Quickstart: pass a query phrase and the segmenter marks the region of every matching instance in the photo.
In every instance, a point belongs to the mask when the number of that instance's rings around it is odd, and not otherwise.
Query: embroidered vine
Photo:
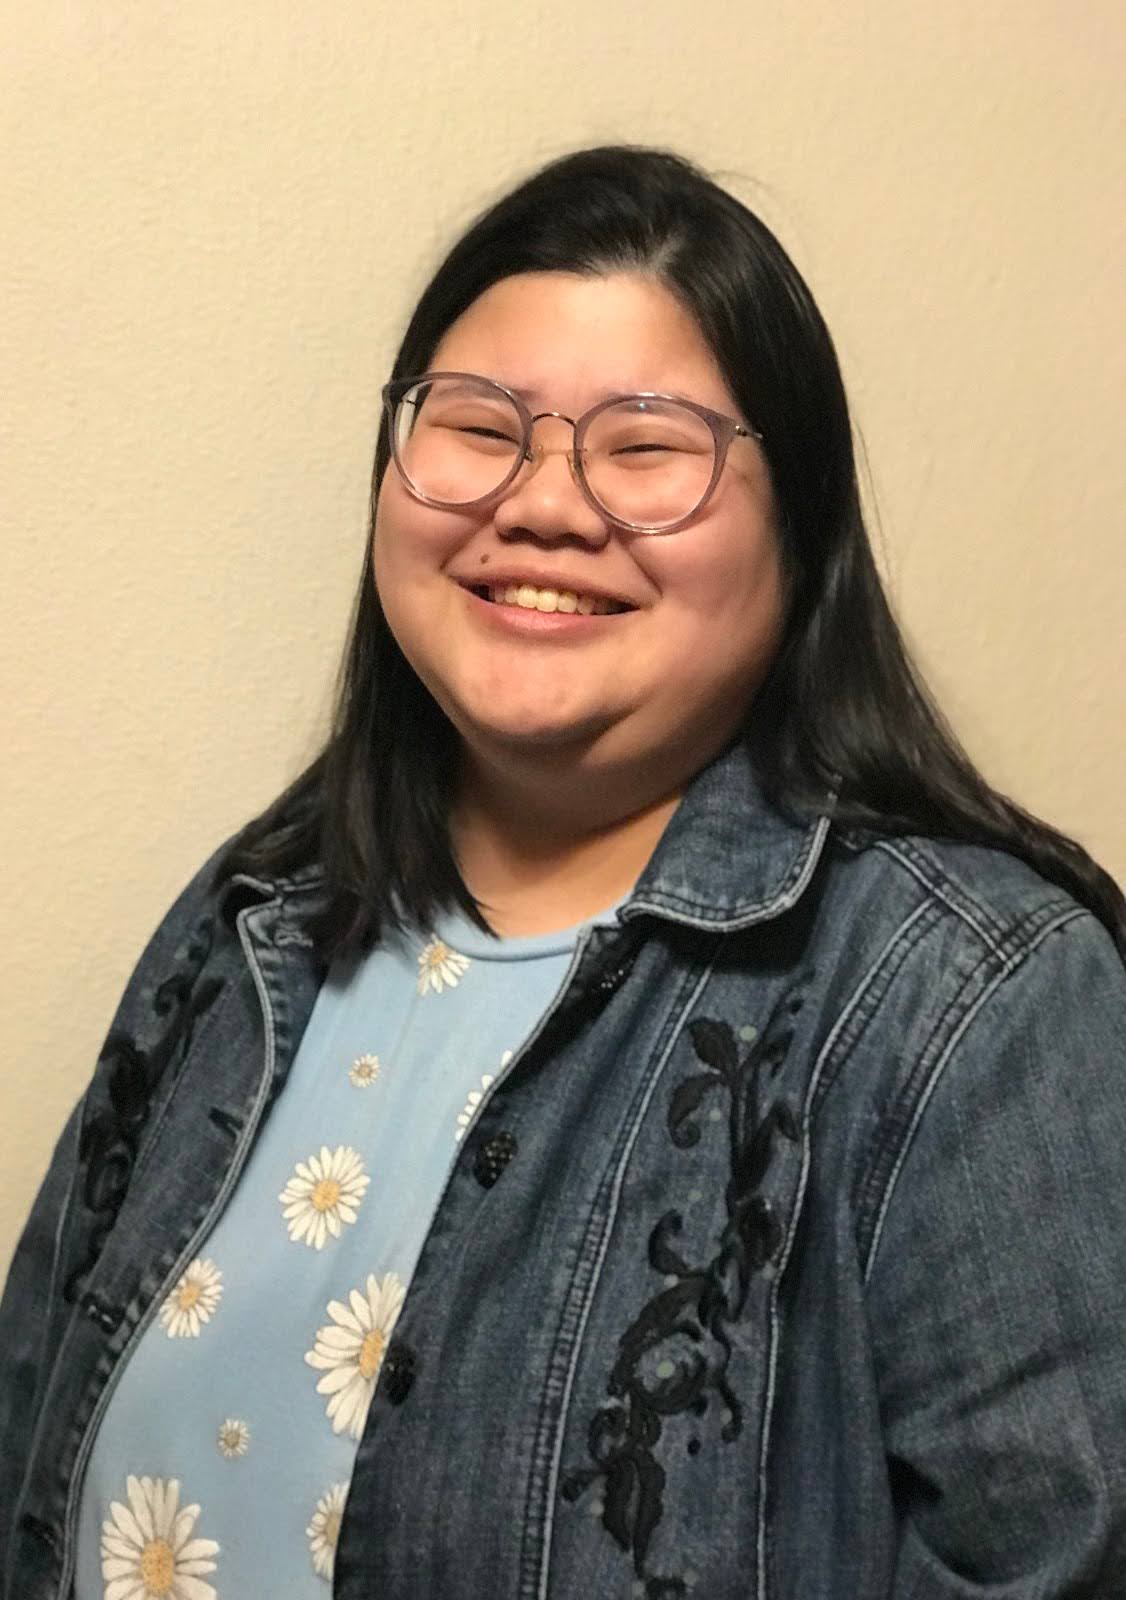
[[[129,1033],[111,1031],[99,1061],[99,1072],[103,1074],[109,1102],[91,1113],[83,1128],[79,1148],[79,1162],[84,1171],[82,1193],[85,1207],[93,1216],[80,1260],[67,1279],[63,1295],[73,1302],[99,1257],[125,1197],[156,1087],[177,1054],[186,1057],[197,1021],[213,1004],[222,986],[217,978],[198,982],[213,943],[213,920],[206,917],[189,938],[182,964],[156,989],[152,1009],[167,1025],[147,1050],[141,1050]],[[107,1316],[99,1305],[91,1305],[91,1315]]]
[[[728,1176],[724,1192],[726,1218],[712,1258],[697,1266],[685,1260],[676,1245],[684,1220],[675,1208],[664,1213],[653,1227],[648,1244],[648,1265],[665,1280],[621,1337],[607,1385],[609,1403],[597,1411],[588,1430],[588,1452],[593,1464],[570,1471],[561,1493],[572,1502],[600,1483],[603,1527],[631,1559],[647,1600],[680,1600],[690,1592],[687,1580],[649,1569],[650,1542],[664,1512],[666,1475],[656,1451],[669,1420],[690,1413],[702,1418],[714,1403],[720,1408],[720,1439],[731,1443],[743,1429],[743,1408],[727,1373],[733,1350],[732,1328],[743,1313],[753,1278],[776,1254],[784,1233],[771,1205],[759,1192],[778,1137],[794,1142],[800,1135],[795,1113],[780,1097],[765,1105],[771,1082],[787,1054],[802,1001],[799,985],[782,995],[761,1033],[744,1029],[745,1049],[727,1022],[699,1018],[688,1027],[694,1051],[703,1068],[678,1084],[668,1105],[667,1130],[674,1145],[687,1151],[701,1140],[700,1112],[726,1108]],[[700,1442],[693,1438],[687,1448],[695,1455]]]

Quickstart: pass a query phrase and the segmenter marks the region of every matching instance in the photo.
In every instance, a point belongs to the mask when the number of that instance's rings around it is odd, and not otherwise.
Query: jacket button
[[[492,1188],[517,1151],[517,1141],[511,1133],[502,1131],[482,1143],[477,1150],[474,1162],[474,1177],[483,1188]]]
[[[402,1404],[413,1386],[416,1374],[416,1359],[412,1350],[403,1343],[393,1341],[388,1348],[384,1358],[380,1379],[380,1389],[390,1403],[397,1406]]]

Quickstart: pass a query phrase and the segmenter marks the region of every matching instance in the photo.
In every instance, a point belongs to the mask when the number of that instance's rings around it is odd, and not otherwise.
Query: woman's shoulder
[[[199,865],[165,910],[145,951],[146,956],[159,948],[172,951],[223,921],[233,933],[238,911],[249,901],[276,897],[284,901],[293,896],[303,900],[323,882],[323,867],[319,861],[307,856],[271,859],[247,848],[247,836],[254,823],[244,826],[223,840]]]
[[[162,913],[142,955],[142,962],[163,952],[174,953],[211,921],[218,913],[224,888],[228,880],[223,866],[237,837],[237,833],[225,839],[197,866]]]
[[[842,1018],[827,1047],[833,1080],[891,1108],[877,1141],[902,1154],[904,1138],[923,1115],[933,1128],[962,1094],[1019,1094],[1022,1082],[1040,1083],[1044,1093],[1067,1093],[1086,1083],[1093,1102],[1112,1090],[1119,1095],[1126,1023],[1126,966],[1109,930],[1091,910],[1020,858],[1001,849],[920,835],[850,834],[834,829],[832,850],[841,886],[832,896],[831,950],[838,959],[832,982]]]

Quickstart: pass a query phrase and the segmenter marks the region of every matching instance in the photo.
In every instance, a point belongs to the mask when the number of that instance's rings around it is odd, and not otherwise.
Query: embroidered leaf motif
[[[701,1285],[697,1274],[690,1274],[675,1285],[663,1291],[649,1302],[620,1340],[619,1353],[608,1384],[610,1394],[625,1394],[629,1392],[637,1363],[646,1352],[676,1334],[681,1334],[690,1339],[698,1339],[702,1333],[696,1317],[682,1315],[699,1300]]]
[[[606,1475],[603,1520],[605,1528],[624,1552],[631,1549],[631,1504],[633,1499],[636,1477],[636,1467],[632,1456],[620,1455],[609,1464]]]
[[[688,1148],[698,1143],[701,1135],[699,1125],[687,1120],[698,1107],[711,1090],[721,1085],[722,1077],[710,1072],[688,1078],[678,1086],[671,1101],[668,1117],[670,1136],[674,1144],[681,1148]]]
[[[651,1233],[649,1244],[649,1261],[652,1268],[663,1275],[686,1276],[690,1270],[679,1254],[672,1246],[670,1236],[680,1233],[682,1226],[682,1219],[679,1213],[674,1211],[664,1214]]]
[[[663,1494],[666,1478],[664,1470],[651,1454],[642,1454],[637,1458],[638,1494],[633,1533],[633,1546],[635,1569],[640,1576],[644,1572],[650,1540],[663,1512]]]
[[[697,1056],[703,1062],[727,1077],[737,1065],[737,1047],[733,1031],[727,1023],[708,1019],[698,1019],[690,1024],[689,1031]]]

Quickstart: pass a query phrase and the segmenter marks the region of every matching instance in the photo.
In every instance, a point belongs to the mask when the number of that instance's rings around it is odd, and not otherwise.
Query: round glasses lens
[[[498,388],[485,380],[457,376],[423,380],[408,390],[398,404],[394,417],[393,446],[400,468],[410,485],[424,498],[451,505],[468,504],[486,497],[502,487],[521,457],[523,423],[513,401]]]
[[[583,465],[588,486],[610,516],[640,527],[660,528],[689,516],[707,492],[715,466],[715,440],[709,424],[689,408],[675,401],[635,398],[607,407],[592,419],[583,438]]]

